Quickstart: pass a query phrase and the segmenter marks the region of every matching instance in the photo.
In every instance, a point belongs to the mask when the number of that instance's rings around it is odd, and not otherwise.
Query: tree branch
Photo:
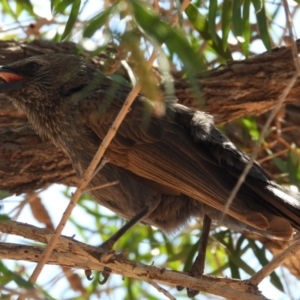
[[[169,285],[174,287],[178,285],[182,285],[194,290],[198,290],[234,300],[238,300],[242,299],[249,300],[262,300],[267,298],[261,295],[257,287],[253,285],[248,281],[244,281],[226,278],[219,278],[208,276],[202,276],[200,280],[190,276],[182,272],[171,271],[164,268],[159,268],[152,265],[150,266],[144,264],[129,260],[121,254],[109,253],[98,247],[94,247],[64,236],[61,236],[55,249],[49,259],[48,264],[57,265],[81,269],[89,269],[103,271],[104,267],[111,269],[113,273],[132,278],[142,280],[146,282],[151,281]],[[0,224],[0,231],[6,233],[18,235],[45,244],[51,239],[54,233],[48,230],[23,223],[11,221],[2,221]],[[8,243],[0,243],[0,259],[24,260],[32,262],[37,262],[44,251],[42,247],[31,246]]]
[[[260,283],[264,278],[268,276],[278,267],[287,259],[290,257],[295,255],[300,249],[300,239],[296,241],[284,251],[282,252],[277,256],[269,263],[261,269],[261,270],[251,277],[250,282],[254,285],[256,285]]]

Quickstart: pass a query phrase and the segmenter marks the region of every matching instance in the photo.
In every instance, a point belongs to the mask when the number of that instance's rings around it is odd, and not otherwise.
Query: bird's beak
[[[1,78],[4,82],[1,84],[0,82],[0,93],[21,88],[24,80],[25,78],[15,73],[15,72],[4,66],[0,66],[0,80]]]

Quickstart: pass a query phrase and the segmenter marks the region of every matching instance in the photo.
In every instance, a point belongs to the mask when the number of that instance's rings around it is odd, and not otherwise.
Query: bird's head
[[[16,106],[22,110],[26,110],[27,106],[39,108],[45,107],[45,108],[57,105],[71,96],[83,90],[87,91],[93,89],[93,84],[95,87],[95,75],[100,72],[88,63],[83,58],[74,55],[54,54],[48,54],[44,55],[31,57],[14,63],[6,65],[0,67],[0,81],[2,78],[3,84],[0,83],[0,93],[4,93],[13,101]]]

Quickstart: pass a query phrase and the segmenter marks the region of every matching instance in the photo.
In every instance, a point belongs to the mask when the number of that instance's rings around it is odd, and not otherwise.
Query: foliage
[[[146,61],[154,50],[157,54],[156,64],[161,71],[171,77],[175,71],[181,71],[190,81],[201,102],[201,95],[196,86],[194,79],[196,74],[225,64],[228,60],[246,58],[256,53],[265,51],[282,44],[286,34],[282,3],[277,0],[273,2],[254,0],[193,1],[180,13],[180,1],[154,1],[157,5],[145,1],[131,0],[126,1],[66,0],[39,1],[33,0],[2,0],[0,6],[3,14],[0,26],[1,39],[13,39],[23,40],[42,39],[58,41],[66,40],[76,42],[78,46],[78,52],[87,51],[94,55],[105,52],[110,46],[117,50],[113,58],[113,66],[108,63],[105,70],[110,73],[122,66],[121,62],[124,58],[129,64],[135,81],[143,83],[143,93],[152,99],[158,99],[160,94],[153,74],[149,70]],[[156,264],[177,270],[186,269],[190,266],[197,252],[197,240],[200,234],[199,223],[193,222],[178,235],[168,236],[156,229],[142,225],[138,225],[121,239],[115,247],[117,251],[127,250],[129,258],[150,264],[153,260]],[[251,240],[240,234],[233,233],[226,229],[217,227],[212,230],[207,254],[206,273],[221,276],[230,276],[236,278],[246,278],[270,260],[270,256],[259,242]],[[121,219],[93,203],[85,193],[77,206],[82,218],[71,217],[70,221],[78,238],[87,243],[100,244],[113,234],[123,224]],[[87,300],[96,295],[128,299],[160,299],[161,296],[151,289],[144,283],[127,278],[123,281],[113,276],[105,287],[97,285],[97,281],[88,282],[83,278],[84,296]],[[299,149],[291,147],[287,156],[275,156],[267,138],[264,145],[268,156],[273,157],[272,161],[281,173],[279,181],[300,187],[300,168]],[[257,121],[253,116],[234,122],[239,138],[240,147],[252,148],[259,135]],[[1,263],[0,273],[1,286],[13,281],[20,287],[27,287],[24,280]],[[278,290],[285,291],[284,278],[273,272],[270,281]],[[54,297],[79,299],[83,296],[69,290],[61,289],[61,294]],[[291,6],[295,19],[300,6]],[[185,297],[185,292],[171,292],[174,296]],[[66,187],[65,196],[70,198],[70,190]],[[178,18],[178,24],[171,23],[174,17]],[[250,256],[255,265],[248,263]],[[52,288],[44,288],[51,294]],[[221,130],[228,131],[226,125]],[[2,191],[2,197],[8,196]],[[52,281],[54,287],[58,282]],[[82,278],[83,273],[77,272]]]

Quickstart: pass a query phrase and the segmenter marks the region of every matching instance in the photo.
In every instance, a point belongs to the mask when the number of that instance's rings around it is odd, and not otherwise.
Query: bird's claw
[[[185,288],[182,286],[181,286],[177,285],[176,287],[177,291],[181,291]]]
[[[92,279],[95,277],[91,276],[92,275],[92,271],[90,270],[85,270],[85,275],[86,277],[89,281],[94,280]]]
[[[190,298],[192,298],[196,296],[199,292],[199,291],[187,288],[187,296]]]
[[[193,277],[195,278],[199,278],[203,275],[198,273],[194,266],[188,271],[188,275]],[[196,296],[199,292],[199,291],[188,288],[186,288],[187,290],[187,296],[190,298],[192,298]],[[181,291],[186,287],[180,286],[179,285],[177,286],[176,287],[178,291]]]
[[[103,280],[100,281],[98,278],[98,283],[102,285],[104,285],[107,281],[111,273],[111,269],[107,267],[104,267],[103,271],[101,273],[103,277]]]

